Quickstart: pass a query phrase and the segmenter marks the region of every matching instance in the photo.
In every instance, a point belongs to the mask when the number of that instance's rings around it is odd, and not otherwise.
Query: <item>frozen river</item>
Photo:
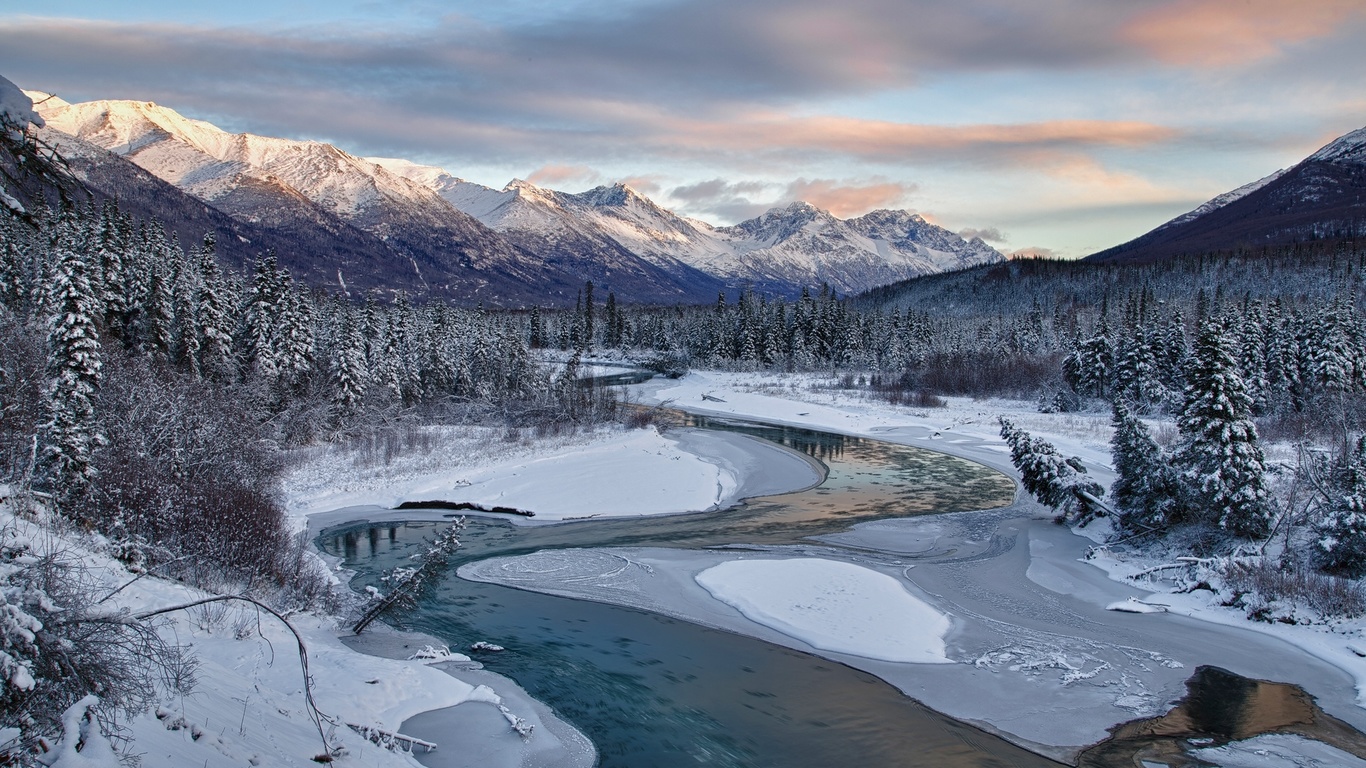
[[[856,756],[868,765],[1048,765],[1050,756],[1070,761],[1117,723],[1163,713],[1185,693],[1185,682],[1201,664],[1304,684],[1341,716],[1361,727],[1349,677],[1273,639],[1168,615],[1119,614],[1103,606],[1139,594],[1079,560],[1087,544],[1069,531],[1011,510],[1014,482],[981,464],[894,443],[781,427],[701,422],[774,440],[830,468],[819,487],[705,514],[525,527],[486,518],[472,520],[459,557],[463,579],[449,578],[410,622],[460,648],[482,639],[510,649],[480,660],[516,681],[593,739],[603,765],[832,765]],[[884,580],[944,622],[933,653],[922,658],[918,646],[891,652],[892,641],[877,641],[878,607],[850,608],[832,591],[823,635],[804,617],[783,613],[736,588],[763,563],[804,563],[828,583],[835,564]],[[373,578],[430,533],[429,524],[415,523],[341,532],[324,538],[324,547]],[[840,634],[852,620],[867,621],[867,629]],[[780,577],[796,585],[799,571]]]

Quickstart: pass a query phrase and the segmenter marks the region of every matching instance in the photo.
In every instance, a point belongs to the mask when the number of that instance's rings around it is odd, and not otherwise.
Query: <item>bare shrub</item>
[[[1254,594],[1266,602],[1277,601],[1305,604],[1324,617],[1358,617],[1366,614],[1366,592],[1358,582],[1320,573],[1304,567],[1280,565],[1268,557],[1249,561],[1231,561],[1221,570],[1226,586],[1235,592]]]
[[[932,354],[921,364],[908,370],[904,376],[910,388],[918,388],[941,394],[979,397],[1004,396],[1031,399],[1055,384],[1062,357],[1058,354],[1033,355],[990,352],[966,351],[962,352]]]

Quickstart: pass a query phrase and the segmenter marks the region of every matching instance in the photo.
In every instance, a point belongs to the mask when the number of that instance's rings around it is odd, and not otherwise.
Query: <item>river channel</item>
[[[471,517],[447,578],[404,623],[463,649],[480,640],[507,647],[507,652],[479,656],[488,669],[511,678],[587,735],[599,750],[601,766],[825,766],[851,764],[882,766],[1040,766],[1059,764],[922,705],[876,677],[838,663],[757,640],[642,611],[462,580],[453,574],[459,565],[487,558],[554,549],[594,547],[688,547],[795,544],[810,536],[841,531],[860,521],[1006,506],[1013,500],[1014,482],[974,462],[912,447],[809,430],[689,416],[687,426],[734,431],[773,440],[821,462],[830,470],[824,483],[803,492],[755,499],[723,512],[526,526],[491,517]],[[434,523],[362,524],[323,532],[318,545],[357,572],[356,586],[376,582],[379,573],[406,558],[433,530]]]
[[[490,670],[509,676],[594,740],[602,766],[831,766],[855,759],[864,765],[1042,766],[1056,763],[920,705],[878,678],[831,661],[748,638],[626,608],[554,597],[458,579],[454,567],[473,560],[555,548],[602,546],[683,546],[794,543],[809,535],[841,530],[860,520],[1002,506],[1013,500],[1013,481],[979,464],[934,452],[833,433],[700,418],[690,419],[691,426],[737,431],[774,440],[824,463],[830,471],[825,482],[809,491],[757,499],[722,512],[525,527],[486,517],[470,518],[448,577],[405,623],[463,648],[480,639],[507,647],[506,652],[479,657]],[[433,522],[343,528],[323,533],[319,546],[358,572],[357,585],[373,582],[433,532]]]

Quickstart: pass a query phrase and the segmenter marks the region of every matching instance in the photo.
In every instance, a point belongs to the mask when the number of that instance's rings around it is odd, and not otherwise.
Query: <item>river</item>
[[[1058,765],[1047,758],[926,707],[872,674],[795,650],[649,612],[461,580],[452,574],[461,563],[546,550],[595,547],[705,547],[740,544],[791,545],[816,535],[838,533],[856,522],[1006,506],[1014,496],[1013,481],[981,465],[935,452],[873,440],[792,428],[694,417],[691,426],[738,431],[771,439],[815,458],[830,468],[826,482],[808,491],[753,500],[729,510],[706,514],[519,527],[491,517],[471,518],[450,575],[405,623],[461,649],[481,640],[508,647],[506,652],[480,656],[489,669],[512,678],[594,741],[603,766],[825,766],[852,763],[895,766]],[[432,533],[433,522],[351,527],[323,533],[319,545],[358,572],[358,583],[373,583],[382,570],[394,566]]]

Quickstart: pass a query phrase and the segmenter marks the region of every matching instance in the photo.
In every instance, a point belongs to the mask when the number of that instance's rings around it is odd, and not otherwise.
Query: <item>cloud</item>
[[[766,182],[752,181],[731,182],[720,178],[716,178],[687,185],[678,186],[668,191],[668,196],[679,205],[680,211],[688,215],[703,217],[718,223],[730,224],[756,217],[776,205],[772,200],[755,199],[765,195],[775,186]]]
[[[584,166],[550,164],[537,169],[527,176],[527,181],[537,185],[555,187],[571,183],[591,185],[596,183],[602,178],[600,174],[592,169]]]
[[[706,215],[726,223],[733,223],[755,217],[772,208],[784,206],[800,200],[827,211],[839,218],[855,217],[879,208],[902,208],[917,188],[914,184],[905,184],[880,178],[864,180],[798,179],[784,185],[758,181],[743,181],[733,182],[718,178],[672,188],[668,194],[687,214],[702,216]]]
[[[1010,158],[1033,165],[1034,161],[1056,157],[1056,152],[1112,147],[1137,148],[1175,141],[1183,137],[1180,130],[1139,121],[1057,120],[1018,124],[928,125],[835,116],[796,117],[779,113],[738,114],[724,121],[688,120],[660,121],[656,135],[662,144],[685,150],[727,151],[751,157],[815,153],[902,164],[931,161],[964,160],[980,163],[997,163]]]
[[[1167,63],[1203,67],[1217,67],[1244,64],[1277,55],[1288,45],[1341,34],[1345,22],[1366,19],[1366,6],[1359,0],[1194,0],[1174,0],[1146,12],[1139,13],[1121,31],[1120,39],[1136,46]]]
[[[628,186],[645,195],[653,195],[658,193],[662,190],[662,186],[656,177],[649,175],[640,175],[622,178],[619,182]]]
[[[971,240],[975,238],[979,238],[986,242],[993,243],[998,243],[1005,242],[1009,238],[996,227],[987,227],[985,228],[963,228],[956,233],[965,240]]]
[[[916,189],[915,185],[909,185],[883,180],[875,180],[864,183],[844,183],[829,179],[799,179],[788,185],[785,197],[787,201],[801,200],[828,211],[839,218],[848,218],[861,215],[875,209],[904,207],[909,197]]]
[[[1057,253],[1053,250],[1048,248],[1036,246],[1025,247],[1005,252],[1004,255],[1009,259],[1047,258],[1048,259],[1057,258]]]

